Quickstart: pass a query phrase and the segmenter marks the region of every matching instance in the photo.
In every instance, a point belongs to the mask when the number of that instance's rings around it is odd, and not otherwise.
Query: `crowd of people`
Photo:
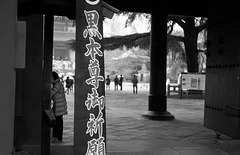
[[[62,141],[63,131],[63,116],[68,114],[67,106],[67,102],[65,94],[73,93],[74,82],[74,78],[70,78],[70,76],[67,76],[66,79],[62,77],[59,77],[58,73],[53,71],[52,74],[52,84],[51,95],[52,101],[51,110],[56,120],[56,123],[53,128],[52,137],[52,142],[64,142]],[[121,74],[118,78],[117,74],[113,80],[114,84],[114,89],[115,91],[119,90],[122,91],[123,89],[123,77]],[[133,75],[132,81],[133,89],[133,93],[138,93],[138,89],[137,84],[138,84],[138,80],[136,75]],[[106,86],[106,90],[110,90],[110,86],[111,80],[108,74],[105,80]]]
[[[123,75],[118,76],[117,74],[113,80],[114,84],[114,91],[118,91],[118,90],[122,91],[123,89]],[[137,88],[138,83],[138,79],[136,75],[133,75],[132,81],[131,81],[133,85],[133,93],[136,93],[137,95],[138,90],[138,86]],[[110,91],[110,86],[111,80],[109,76],[108,74],[105,80],[106,86],[106,90],[109,91]]]

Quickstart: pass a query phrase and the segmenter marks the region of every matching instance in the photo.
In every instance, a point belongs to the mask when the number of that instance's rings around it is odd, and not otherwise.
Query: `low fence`
[[[177,93],[178,94],[180,99],[182,99],[184,93],[185,94],[200,94],[201,96],[202,97],[205,92],[204,90],[196,90],[186,89],[182,89],[181,85],[175,84],[176,83],[172,84],[169,84],[165,87],[167,87],[167,95],[169,98],[170,94],[171,93],[175,93],[175,94]]]

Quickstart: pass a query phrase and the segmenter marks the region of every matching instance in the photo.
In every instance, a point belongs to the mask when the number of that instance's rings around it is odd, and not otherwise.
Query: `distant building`
[[[66,43],[70,40],[75,39],[75,34],[76,30],[74,25],[74,21],[70,20],[69,19],[65,17],[61,17],[55,16],[54,25],[54,32],[53,51],[53,70],[55,70],[59,72],[64,73],[70,72],[74,73],[75,67],[75,51],[72,50],[67,48]]]

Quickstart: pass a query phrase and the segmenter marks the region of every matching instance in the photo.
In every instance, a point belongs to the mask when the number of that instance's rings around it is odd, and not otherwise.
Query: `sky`
[[[113,18],[111,19],[106,18],[103,23],[103,31],[104,37],[116,36],[123,35],[127,35],[137,33],[141,33],[150,32],[149,24],[149,20],[143,17],[142,18],[138,18],[135,20],[134,21],[131,26],[125,27],[125,23],[127,19],[127,15],[120,15],[114,14]]]

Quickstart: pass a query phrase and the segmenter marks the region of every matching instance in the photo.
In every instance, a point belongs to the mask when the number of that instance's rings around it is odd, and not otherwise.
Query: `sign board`
[[[74,139],[74,150],[75,154],[84,155],[106,155],[106,130],[105,107],[105,97],[104,68],[103,37],[103,29],[102,0],[77,0],[76,3],[77,8],[76,13],[76,26],[77,30],[76,41],[76,58],[75,75],[76,77],[75,94]]]
[[[183,91],[184,89],[191,90],[205,90],[205,74],[186,73],[182,73],[181,76],[181,84]]]

